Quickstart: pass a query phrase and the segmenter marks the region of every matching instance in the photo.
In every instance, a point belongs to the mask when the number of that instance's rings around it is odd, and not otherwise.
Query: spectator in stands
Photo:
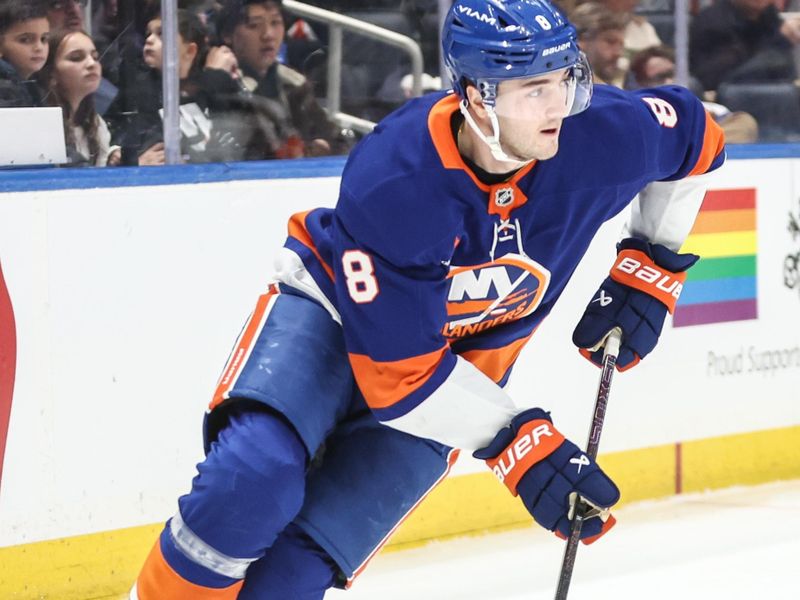
[[[53,33],[60,30],[73,31],[80,31],[84,29],[84,12],[89,0],[48,0],[49,4],[48,14],[47,14]]]
[[[624,50],[623,55],[618,61],[618,68],[626,74],[623,83],[623,87],[629,87],[630,83],[629,65],[631,56],[637,52],[646,48],[662,45],[662,41],[652,24],[643,16],[635,13],[635,9],[640,0],[596,0],[601,4],[622,18],[626,24],[624,32]]]
[[[89,0],[48,0],[48,16],[51,32],[66,31],[85,31],[84,23],[91,18],[84,14]],[[118,94],[118,90],[115,84],[103,77],[100,82],[99,90],[94,94],[95,108],[100,114],[104,114],[114,99]],[[115,71],[115,65],[116,55],[108,52],[105,44],[100,47],[104,72],[111,73]],[[118,0],[95,0],[95,6],[104,6],[109,3],[114,3]],[[104,38],[100,36],[97,41],[102,42]],[[117,81],[115,76],[113,81]]]
[[[178,47],[181,117],[181,150],[185,161],[202,162],[227,159],[224,153],[226,145],[237,143],[231,133],[215,126],[215,117],[228,108],[228,99],[237,95],[240,89],[236,82],[238,75],[238,63],[232,51],[226,47],[208,48],[206,27],[195,13],[180,8],[178,12]],[[125,134],[130,137],[135,136],[139,138],[137,146],[143,149],[138,160],[139,165],[164,165],[163,127],[160,112],[162,105],[162,44],[161,17],[157,16],[148,22],[142,58],[146,67],[137,80],[133,105],[137,107],[137,114]]]
[[[96,113],[93,96],[99,85],[102,74],[98,53],[92,40],[84,31],[68,31],[62,29],[50,37],[48,60],[36,76],[45,91],[45,104],[62,107],[68,155],[73,166],[102,166],[119,164],[120,156],[119,147],[111,147],[109,130],[103,118]]]
[[[707,90],[716,90],[721,82],[756,82],[792,80],[797,76],[793,56],[793,46],[800,41],[800,22],[794,19],[783,20],[772,0],[717,0],[713,5],[703,10],[693,19],[690,30],[690,69]]]
[[[217,29],[222,41],[232,49],[237,58],[242,74],[242,82],[252,96],[250,122],[263,122],[264,113],[274,121],[284,140],[288,140],[291,144],[277,150],[291,155],[314,156],[345,153],[348,148],[348,140],[315,99],[311,83],[300,73],[279,62],[278,55],[285,33],[285,23],[280,0],[228,0],[219,12]]]
[[[630,71],[635,87],[644,88],[665,85],[673,85],[675,76],[675,57],[673,49],[664,45],[645,49],[634,55],[631,60]],[[703,104],[714,119],[721,126],[725,133],[726,143],[751,143],[758,140],[758,125],[755,118],[747,112],[739,111],[732,112],[726,107],[716,103],[703,101]],[[698,85],[689,85],[702,100],[702,87]]]
[[[630,66],[632,85],[626,86],[630,89],[635,89],[674,84],[675,78],[675,54],[673,49],[666,46],[661,45],[644,49],[633,56]]]
[[[41,102],[41,95],[38,87],[31,77],[44,66],[48,53],[49,25],[45,6],[35,0],[0,0],[0,107],[38,106]]]
[[[661,45],[661,40],[652,24],[644,16],[634,13],[640,0],[599,0],[603,5],[610,10],[623,16],[626,21],[624,36],[624,45],[626,56],[629,57],[636,52],[649,47]]]
[[[119,2],[128,0],[93,0],[91,7],[92,13],[90,18],[87,14],[87,21],[91,21],[91,34],[97,48],[101,55],[101,63],[103,67],[104,76],[116,86],[119,82],[120,65],[123,59],[120,44],[120,35],[126,24],[120,23]]]
[[[588,2],[578,6],[570,15],[570,20],[577,29],[579,45],[586,55],[594,74],[595,81],[623,88],[625,77],[625,70],[621,63],[624,52],[625,29],[628,21],[625,15],[610,10],[598,2]]]

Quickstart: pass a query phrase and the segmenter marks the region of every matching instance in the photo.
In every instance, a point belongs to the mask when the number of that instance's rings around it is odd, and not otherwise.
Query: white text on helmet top
[[[460,14],[465,15],[469,17],[488,24],[493,25],[496,23],[496,19],[491,16],[466,6],[460,5],[457,8]]]

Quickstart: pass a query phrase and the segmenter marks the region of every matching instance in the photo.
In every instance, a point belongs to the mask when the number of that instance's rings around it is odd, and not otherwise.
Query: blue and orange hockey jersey
[[[682,180],[709,172],[724,162],[724,135],[695,98],[684,88],[668,87],[630,92],[597,85],[591,108],[563,122],[558,153],[551,159],[529,164],[500,185],[484,185],[459,156],[450,121],[458,106],[456,95],[439,93],[414,100],[382,122],[351,154],[343,174],[337,208],[319,209],[293,216],[281,261],[297,261],[283,281],[318,299],[343,326],[347,349],[358,386],[377,418],[392,427],[456,447],[472,449],[485,445],[518,411],[502,388],[520,351],[558,299],[599,227],[626,207],[650,183]],[[698,208],[679,207],[688,230]]]

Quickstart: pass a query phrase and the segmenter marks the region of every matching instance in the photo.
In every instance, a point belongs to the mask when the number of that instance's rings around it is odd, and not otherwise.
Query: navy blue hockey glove
[[[588,305],[584,314],[573,332],[573,342],[585,357],[600,367],[603,354],[602,347],[609,332],[616,327],[621,328],[623,341],[616,365],[619,371],[624,371],[634,366],[655,348],[660,335],[667,312],[673,312],[686,278],[686,272],[700,258],[693,254],[677,254],[664,246],[628,237],[617,245],[618,257],[610,273]]]
[[[513,418],[510,425],[500,430],[488,446],[473,453],[476,458],[484,460],[500,480],[508,487],[512,494],[520,498],[537,523],[563,537],[569,536],[570,519],[577,494],[590,505],[581,533],[581,538],[585,544],[591,543],[607,532],[616,523],[608,509],[618,501],[620,496],[618,488],[593,460],[555,429],[548,413],[538,407],[524,411]]]

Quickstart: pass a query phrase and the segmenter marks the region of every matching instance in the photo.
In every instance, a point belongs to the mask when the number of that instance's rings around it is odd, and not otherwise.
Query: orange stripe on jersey
[[[445,345],[439,350],[411,358],[395,361],[376,362],[366,355],[350,353],[349,358],[358,385],[369,407],[375,409],[386,408],[395,404],[416,390],[424,384],[435,370],[449,350],[449,346]]]
[[[168,599],[181,600],[235,600],[244,584],[243,580],[225,588],[210,588],[191,583],[183,578],[171,568],[164,558],[160,548],[160,544],[157,540],[146,561],[136,583],[136,588],[138,600],[164,600]]]
[[[488,193],[491,187],[482,183],[462,159],[452,132],[451,121],[453,113],[459,110],[459,97],[455,94],[450,94],[438,101],[432,108],[428,116],[428,127],[431,138],[444,167],[448,169],[459,169],[465,171],[470,177],[478,188]],[[519,170],[503,185],[514,184],[527,174],[537,162],[533,161]],[[521,205],[521,201],[516,205]]]
[[[496,383],[499,383],[505,375],[511,365],[515,362],[524,346],[529,340],[535,331],[525,337],[515,341],[508,345],[497,349],[480,349],[465,351],[459,355],[467,360]]]
[[[401,524],[406,521],[413,512],[428,496],[447,476],[458,458],[460,451],[457,449],[452,449],[448,455],[448,465],[444,472],[434,484],[428,489],[396,524],[367,557],[346,582],[345,589],[349,589],[353,582],[366,568],[370,561],[390,538]]]
[[[280,293],[276,285],[271,285],[267,294],[260,296],[254,310],[241,333],[227,362],[218,383],[212,400],[209,406],[209,411],[228,399],[228,395],[252,350],[253,345],[257,339],[264,325],[274,303]]]
[[[707,110],[705,116],[705,130],[702,148],[696,164],[688,176],[703,174],[707,172],[713,162],[723,149],[725,142],[723,130],[713,119]]]
[[[460,302],[448,302],[446,310],[448,315],[451,316],[476,312],[481,312],[494,304],[494,300],[469,300]],[[497,304],[495,308],[499,308],[514,304],[522,299],[526,295],[526,291],[522,290],[508,295],[504,301]]]
[[[447,314],[450,316],[481,312],[491,306],[493,302],[492,300],[473,300],[471,301],[464,301],[457,303],[451,302],[447,304]]]
[[[305,225],[305,220],[310,211],[293,214],[288,223],[288,234],[298,240],[312,252],[322,266],[329,277],[333,282],[334,278],[334,273],[330,266],[323,260],[316,247]]]

